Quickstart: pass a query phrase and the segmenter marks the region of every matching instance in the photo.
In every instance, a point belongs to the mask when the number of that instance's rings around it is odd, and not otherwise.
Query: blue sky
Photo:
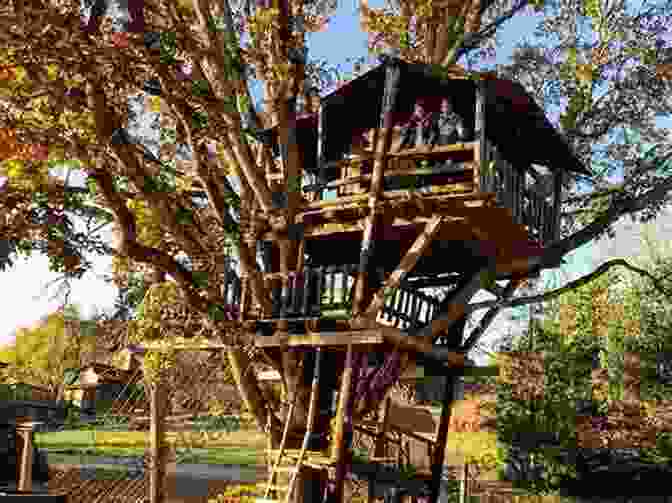
[[[0,305],[13,307],[4,311],[0,324],[0,344],[8,341],[7,337],[18,326],[28,326],[58,306],[58,301],[49,301],[46,295],[38,298],[45,284],[57,276],[48,270],[46,257],[37,257],[20,261],[9,271],[2,274],[3,287],[0,291]],[[358,3],[353,0],[340,0],[337,12],[331,19],[328,31],[309,35],[309,50],[311,59],[324,59],[333,65],[340,65],[342,73],[351,73],[352,65],[345,60],[367,55],[366,43],[367,34],[360,31],[358,15]],[[96,271],[73,283],[71,300],[80,305],[84,315],[92,313],[95,307],[104,308],[111,307],[116,291],[98,277],[110,267],[110,258],[96,259]],[[532,34],[541,14],[519,14],[505,24],[501,30],[501,45],[497,51],[496,63],[504,63],[511,56],[514,45],[524,37]],[[588,248],[576,252],[568,258],[568,265],[552,275],[556,281],[564,282],[588,271],[592,265],[590,252]],[[382,7],[385,3],[380,0],[371,0],[370,7]],[[495,328],[490,334],[500,331]],[[503,317],[496,323],[503,323]]]

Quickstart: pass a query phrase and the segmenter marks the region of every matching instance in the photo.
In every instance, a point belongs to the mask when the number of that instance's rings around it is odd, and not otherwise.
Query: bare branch
[[[649,279],[653,284],[656,290],[666,297],[672,298],[672,291],[664,287],[661,280],[666,278],[657,278],[649,272],[636,266],[632,265],[623,259],[614,259],[604,263],[592,272],[566,284],[565,286],[537,295],[512,299],[507,301],[500,299],[495,301],[481,302],[468,305],[466,311],[471,312],[485,308],[500,309],[503,307],[516,307],[548,301],[558,297],[568,292],[581,287],[589,283],[608,271],[612,267],[619,266],[623,267]]]

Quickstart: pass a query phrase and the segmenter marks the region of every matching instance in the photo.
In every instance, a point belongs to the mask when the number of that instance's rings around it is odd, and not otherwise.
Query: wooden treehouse
[[[516,287],[524,275],[525,260],[558,238],[562,182],[566,172],[588,174],[530,96],[517,83],[487,74],[469,78],[461,73],[440,77],[427,65],[407,63],[391,58],[320,100],[319,113],[298,118],[288,132],[271,127],[260,134],[265,145],[255,153],[274,207],[264,213],[258,191],[248,186],[242,197],[241,224],[247,253],[261,257],[259,268],[243,270],[241,285],[231,285],[230,304],[240,304],[240,320],[255,329],[254,343],[279,362],[288,348],[301,349],[305,360],[303,382],[309,384],[320,373],[319,391],[312,397],[308,430],[325,432],[334,413],[332,402],[337,395],[341,412],[348,400],[352,353],[368,352],[370,365],[376,366],[393,347],[413,359],[438,362],[443,369],[464,367],[463,332],[466,318],[461,310],[481,288],[499,295]],[[341,433],[328,445],[325,436],[311,435],[306,465],[339,466],[345,454]],[[432,459],[433,477],[442,461],[442,456]],[[447,431],[439,432],[436,446],[444,445]],[[280,215],[288,219],[288,229],[277,223]],[[501,287],[491,279],[509,281],[509,287]],[[490,270],[489,281],[482,282],[484,269]],[[441,295],[428,293],[427,288],[441,291]],[[449,420],[449,407],[441,419]]]

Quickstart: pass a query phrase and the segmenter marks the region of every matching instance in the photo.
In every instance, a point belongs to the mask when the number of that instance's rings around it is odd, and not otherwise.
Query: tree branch
[[[465,53],[481,44],[484,40],[492,36],[493,33],[505,22],[513,17],[517,13],[527,6],[529,2],[528,0],[522,0],[519,5],[515,6],[508,12],[501,15],[486,27],[476,33],[470,34],[466,36],[456,56],[456,61],[460,59]]]
[[[469,352],[494,320],[501,310],[503,302],[507,300],[513,295],[515,291],[522,282],[519,280],[511,280],[504,289],[500,297],[494,306],[484,315],[479,324],[470,334],[462,345],[462,348],[465,353]]]
[[[193,287],[195,283],[192,274],[178,262],[163,251],[140,244],[137,240],[137,234],[136,223],[132,213],[126,206],[123,200],[115,190],[111,174],[104,170],[98,169],[88,175],[97,181],[103,195],[118,221],[122,237],[120,253],[127,255],[135,261],[152,265],[171,275],[178,283],[194,308],[207,312],[206,300],[196,294]]]
[[[467,313],[486,308],[499,309],[503,307],[515,307],[548,301],[558,297],[563,294],[585,285],[589,283],[606,272],[611,268],[617,266],[621,266],[649,279],[654,284],[654,288],[665,297],[672,298],[672,292],[664,287],[661,282],[661,278],[657,278],[647,271],[638,267],[632,265],[623,259],[614,259],[604,263],[592,272],[568,283],[564,286],[538,295],[518,298],[507,300],[499,299],[494,301],[481,302],[467,305]]]

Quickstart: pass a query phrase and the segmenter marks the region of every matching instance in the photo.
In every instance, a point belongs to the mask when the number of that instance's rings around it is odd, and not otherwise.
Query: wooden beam
[[[167,448],[165,434],[165,422],[167,403],[165,392],[165,384],[160,376],[158,379],[151,382],[150,387],[150,416],[151,418],[149,435],[150,439],[150,453],[151,465],[150,472],[149,497],[150,503],[163,503],[165,500],[165,473]]]
[[[475,82],[476,91],[475,110],[475,138],[477,157],[475,158],[476,162],[476,166],[474,170],[474,184],[477,191],[485,191],[489,188],[481,185],[481,175],[488,166],[489,156],[487,140],[485,133],[486,127],[486,120],[487,82],[483,80],[479,80]]]
[[[448,377],[446,380],[441,418],[438,433],[434,447],[431,470],[432,474],[432,479],[429,503],[437,503],[439,495],[446,447],[448,436],[448,431],[452,409],[454,393],[454,388],[456,381],[455,377]]]
[[[429,325],[420,329],[417,335],[430,342],[441,333],[449,329],[451,325],[465,314],[465,308],[473,296],[485,285],[486,279],[494,270],[494,264],[489,263],[474,274],[463,288],[455,294],[450,303],[447,310],[437,318]]]
[[[450,367],[463,367],[466,363],[466,354],[443,347],[434,345],[425,338],[421,336],[407,335],[399,329],[392,327],[383,327],[379,330],[382,332],[384,340],[390,344],[399,345],[400,349],[406,351],[421,353],[429,357],[446,363]]]
[[[347,459],[345,441],[345,416],[352,391],[353,357],[353,345],[349,344],[347,348],[347,353],[345,367],[341,379],[341,389],[339,393],[339,397],[338,408],[336,416],[336,424],[334,430],[334,437],[332,447],[332,458],[336,464],[334,503],[342,503],[343,499],[343,488],[346,472],[346,463]]]
[[[353,345],[382,344],[386,341],[378,328],[373,330],[363,330],[352,332],[327,332],[315,333],[307,335],[287,335],[257,336],[255,339],[255,346],[260,347],[301,346],[340,346]]]
[[[401,282],[404,278],[415,266],[420,258],[431,244],[434,238],[437,234],[444,220],[442,216],[434,216],[425,227],[422,233],[420,233],[413,244],[402,259],[397,268],[388,278],[380,289],[376,292],[372,301],[364,313],[362,317],[370,317],[375,316],[385,303],[385,295],[387,291],[398,288]]]
[[[369,266],[374,250],[374,242],[373,237],[379,216],[378,200],[380,199],[383,186],[383,172],[387,162],[386,154],[389,149],[393,125],[393,115],[400,83],[401,69],[395,62],[386,66],[383,105],[380,120],[380,132],[376,132],[377,143],[368,202],[370,211],[363,237],[360,255],[358,275],[355,286],[355,293],[353,303],[353,314],[357,315],[363,311],[363,305],[369,293],[367,288],[368,282]]]
[[[297,478],[302,467],[303,462],[312,432],[314,427],[317,414],[317,405],[319,394],[319,384],[321,369],[321,365],[323,354],[321,348],[316,348],[316,357],[310,396],[309,404],[307,429],[305,433],[296,466],[291,478],[286,496],[285,503],[289,503]]]

